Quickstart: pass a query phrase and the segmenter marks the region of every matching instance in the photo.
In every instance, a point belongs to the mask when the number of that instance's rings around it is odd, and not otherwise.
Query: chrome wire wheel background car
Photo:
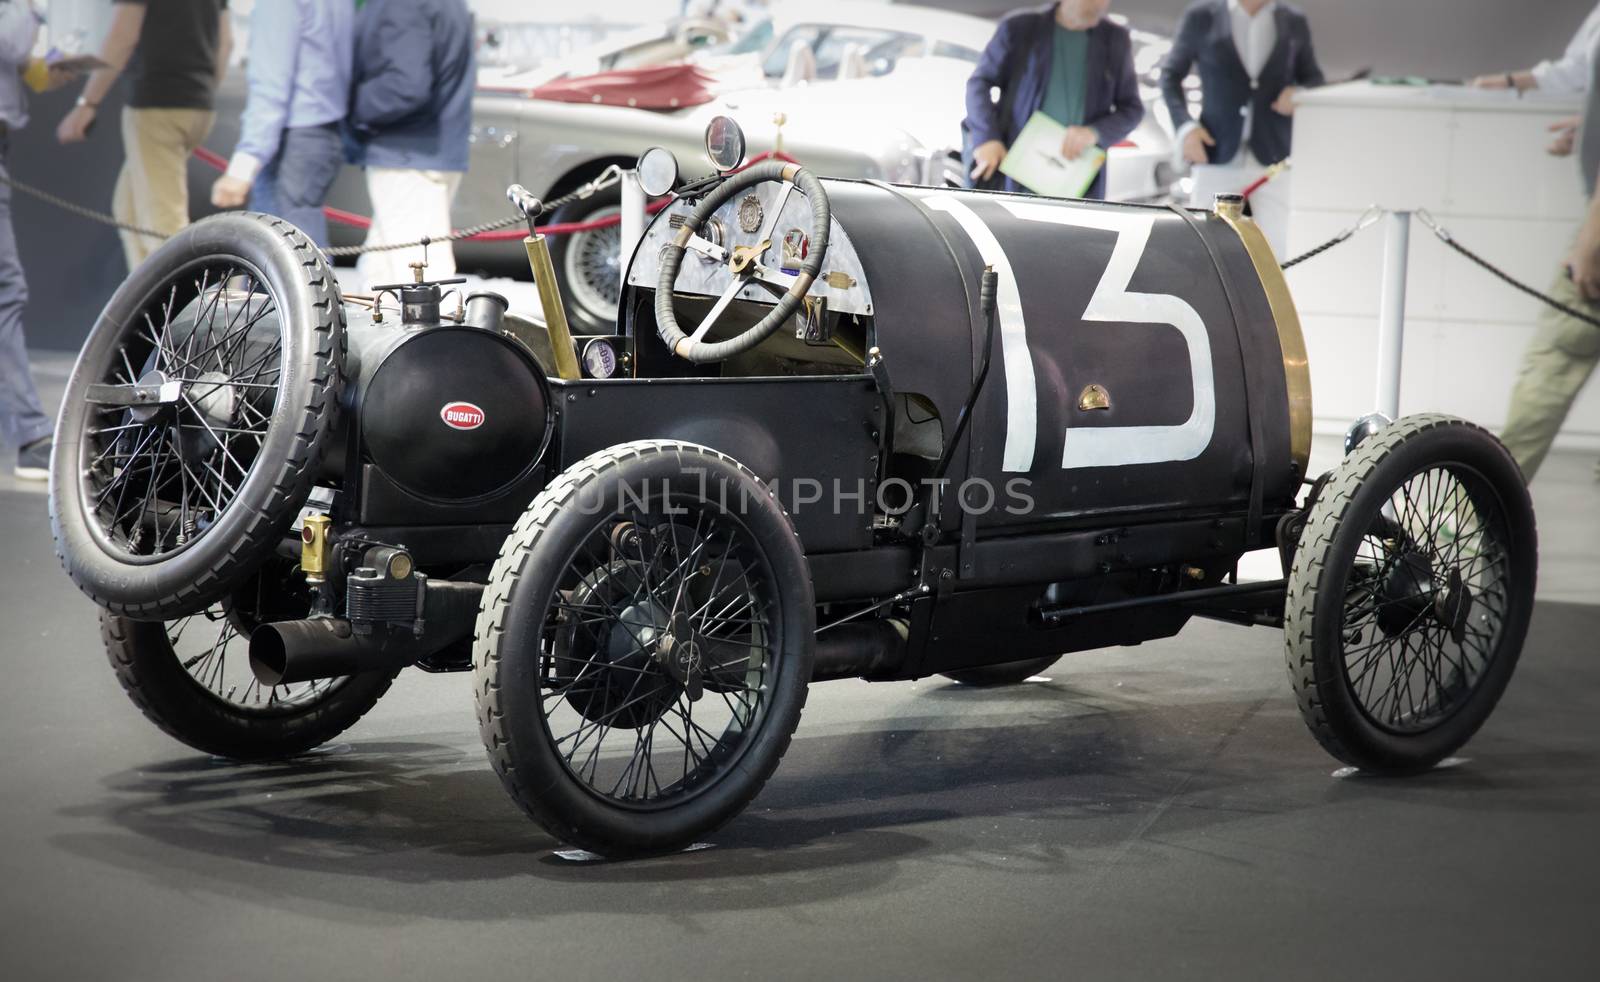
[[[556,837],[611,856],[680,849],[729,819],[758,792],[782,755],[797,722],[810,676],[814,607],[802,554],[787,518],[758,479],[729,458],[700,446],[644,440],[611,448],[572,466],[535,499],[501,551],[480,610],[475,658],[480,726],[492,762],[512,796]]]
[[[164,622],[133,620],[102,612],[101,626],[108,657],[126,692],[150,719],[175,738],[206,753],[238,760],[276,759],[305,752],[338,735],[364,715],[388,688],[397,672],[392,670],[287,685],[265,686],[256,679],[247,660],[250,633],[262,622],[306,617],[312,603],[296,564],[274,558],[230,596],[203,611]]]
[[[64,393],[51,474],[51,517],[59,554],[68,573],[87,595],[117,615],[167,620],[201,611],[225,598],[275,549],[309,492],[337,411],[344,356],[344,315],[336,283],[322,253],[292,225],[268,216],[235,212],[202,220],[177,233],[131,274],[107,305],[80,354]]]
[[[615,332],[620,295],[624,257],[620,256],[621,222],[603,228],[551,236],[549,242],[552,264],[558,269],[560,286],[572,329],[578,334],[610,334]],[[610,187],[564,205],[551,214],[549,224],[585,223],[621,215],[620,190]]]
[[[1466,422],[1433,415],[1404,418],[1370,438],[1337,468],[1312,509],[1291,570],[1285,629],[1291,676],[1308,726],[1328,750],[1343,761],[1370,770],[1404,772],[1426,769],[1465,743],[1487,717],[1510,679],[1532,614],[1538,547],[1531,505],[1518,468],[1495,438]]]
[[[572,233],[562,256],[562,282],[568,291],[583,324],[588,325],[614,325],[620,296],[622,260],[620,256],[621,238],[620,223],[598,229]],[[612,205],[589,213],[585,221],[593,221],[621,214],[620,206]]]

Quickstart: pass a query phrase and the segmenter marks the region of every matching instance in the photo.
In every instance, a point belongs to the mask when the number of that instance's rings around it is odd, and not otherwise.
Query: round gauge
[[[595,338],[586,343],[582,351],[582,359],[585,370],[590,378],[599,379],[610,379],[616,372],[619,360],[616,350],[611,341],[601,338]]]

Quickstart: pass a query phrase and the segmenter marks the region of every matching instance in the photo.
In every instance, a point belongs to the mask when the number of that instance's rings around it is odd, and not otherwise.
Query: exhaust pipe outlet
[[[881,620],[849,622],[828,630],[816,636],[812,682],[868,676],[898,666],[903,656],[909,626],[901,620]]]
[[[270,686],[350,675],[381,668],[394,669],[405,667],[443,647],[437,638],[425,634],[420,638],[404,628],[378,628],[367,634],[356,634],[350,622],[341,618],[322,617],[304,620],[275,622],[259,625],[250,635],[249,660],[254,675],[263,685]]]
[[[250,632],[249,661],[256,679],[268,686],[344,676],[380,669],[393,670],[406,667],[472,635],[483,585],[430,579],[425,588],[420,634],[409,624],[377,624],[365,633],[356,632],[351,622],[343,618],[325,617],[265,623]]]

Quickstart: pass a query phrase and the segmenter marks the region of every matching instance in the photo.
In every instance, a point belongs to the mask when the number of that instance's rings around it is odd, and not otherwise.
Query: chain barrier
[[[83,218],[121,230],[162,240],[169,238],[166,234],[120,221],[108,214],[88,208],[11,178],[8,173],[0,170],[0,182],[14,190],[50,204]]]
[[[1372,204],[1353,225],[1340,232],[1327,241],[1281,264],[1281,268],[1285,271],[1334,247],[1341,244],[1377,222],[1386,214],[1386,210]]]
[[[1462,244],[1424,208],[1413,212],[1417,219],[1448,247],[1514,289],[1590,326],[1600,328],[1600,317],[1563,302],[1518,280]],[[163,240],[169,238],[166,234],[121,221],[106,213],[89,208],[12,178],[4,171],[0,171],[0,184],[78,216],[119,230]],[[414,248],[440,242],[452,242],[481,236],[525,224],[526,218],[515,216],[454,231],[447,236],[436,238],[425,237],[412,242],[330,248],[323,251],[331,258]],[[1389,211],[1373,204],[1350,226],[1323,243],[1281,264],[1281,269],[1288,270],[1345,242],[1380,220]],[[570,203],[588,198],[617,184],[624,172],[619,165],[610,165],[595,178],[566,194],[543,203],[545,212],[551,213]],[[613,216],[593,222],[549,227],[549,234],[562,234],[615,224],[621,216]]]
[[[1439,225],[1430,213],[1424,209],[1414,212],[1415,217],[1447,246],[1513,288],[1541,302],[1558,311],[1596,328],[1600,328],[1600,318],[1574,307],[1523,283],[1458,242],[1450,232]]]
[[[169,238],[168,234],[121,221],[109,214],[77,204],[59,196],[14,179],[6,172],[0,170],[0,182],[19,192],[91,221],[116,229],[161,240]],[[527,220],[520,215],[465,228],[437,238],[425,237],[412,242],[328,248],[322,251],[331,258],[361,255],[365,253],[403,250],[441,242],[452,242],[484,235],[517,226],[524,226]],[[591,181],[581,185],[573,191],[544,203],[545,213],[553,212],[570,203],[588,198],[620,182],[624,170],[618,165],[610,165]],[[620,217],[612,217],[592,223],[552,227],[550,234],[563,234],[616,224]]]

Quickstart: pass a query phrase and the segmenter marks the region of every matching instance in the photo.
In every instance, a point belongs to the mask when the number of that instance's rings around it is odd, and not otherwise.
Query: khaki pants
[[[1574,401],[1600,360],[1600,329],[1547,306],[1542,306],[1537,333],[1526,349],[1512,399],[1502,439],[1521,468],[1526,479],[1531,481],[1544,459]],[[1592,315],[1600,316],[1600,305],[1584,300],[1563,269],[1547,291],[1555,299]]]
[[[416,241],[424,237],[441,240],[451,232],[451,203],[463,176],[461,172],[430,171],[377,167],[367,167],[366,182],[373,210],[372,224],[365,242],[368,246],[394,244]],[[412,282],[410,263],[423,260],[424,251],[421,247],[363,253],[357,263],[358,282],[363,290],[373,286]],[[453,277],[456,269],[451,243],[436,240],[428,245],[426,278],[435,280]]]
[[[187,160],[210,132],[214,119],[213,111],[193,109],[123,109],[121,123],[125,160],[117,181],[113,201],[113,214],[119,221],[171,235],[189,224]],[[159,239],[123,230],[120,235],[130,271],[160,245]]]

